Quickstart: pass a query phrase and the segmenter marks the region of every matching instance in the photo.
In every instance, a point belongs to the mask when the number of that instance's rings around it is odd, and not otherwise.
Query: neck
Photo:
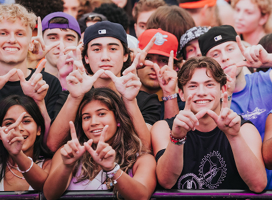
[[[58,73],[58,71],[57,67],[53,66],[47,62],[46,62],[45,66],[45,70],[44,71],[56,77],[57,77]]]
[[[196,126],[196,129],[202,132],[209,132],[213,130],[217,127],[217,125],[213,119],[207,114],[205,116],[200,119],[199,120],[199,124],[200,125]]]
[[[257,45],[260,39],[266,34],[262,26],[261,26],[255,30],[254,31],[254,32],[245,33],[241,34],[243,35],[244,42],[245,41],[252,45]]]
[[[153,90],[146,87],[142,84],[140,90],[150,94],[160,93],[158,92],[162,91],[161,88],[155,89]]]
[[[238,92],[244,89],[246,85],[245,74],[244,76],[243,68],[236,78],[235,87],[234,91],[232,92],[234,93]]]
[[[98,78],[96,82],[93,85],[94,88],[99,88],[104,87],[108,88],[112,90],[118,94],[119,94],[119,93],[116,88],[114,82],[109,78]]]
[[[8,63],[2,62],[0,61],[1,70],[0,71],[0,76],[2,76],[8,73],[11,69],[15,68],[16,69],[20,69],[23,73],[26,78],[30,73],[30,71],[27,67],[27,59],[25,59],[25,60],[19,63]],[[19,78],[17,73],[16,73],[8,80],[11,81],[19,81]]]

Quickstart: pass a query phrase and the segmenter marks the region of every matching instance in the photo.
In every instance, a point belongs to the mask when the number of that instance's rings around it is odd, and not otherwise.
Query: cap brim
[[[152,49],[147,53],[150,54],[156,54],[168,57],[170,57],[170,53],[167,53],[162,51],[156,50],[152,50]],[[174,57],[175,60],[178,60],[176,59],[178,58]]]

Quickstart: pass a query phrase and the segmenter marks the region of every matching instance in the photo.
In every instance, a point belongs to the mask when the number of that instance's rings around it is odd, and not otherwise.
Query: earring
[[[120,127],[120,123],[118,121],[117,126],[118,127]]]

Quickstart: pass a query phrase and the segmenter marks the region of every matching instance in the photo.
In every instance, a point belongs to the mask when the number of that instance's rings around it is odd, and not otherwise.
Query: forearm
[[[52,152],[55,152],[62,144],[66,138],[69,134],[70,127],[69,126],[69,121],[74,121],[76,116],[76,113],[82,99],[83,98],[74,98],[70,96],[72,95],[68,95],[68,97],[62,108],[58,114],[56,118],[50,128],[47,140],[47,145]]]
[[[264,161],[266,168],[271,170],[272,168],[272,153],[271,155],[272,147],[272,138],[269,139],[263,142],[262,151],[262,153]]]
[[[67,85],[66,76],[64,77],[65,76],[60,76],[58,73],[58,78],[62,87],[62,90],[66,90],[67,89]]]
[[[184,145],[178,145],[174,144],[171,142],[169,142],[167,147],[164,153],[159,159],[157,163],[156,170],[156,172],[159,184],[166,189],[171,189],[175,184],[183,169],[183,160],[184,156],[183,153]]]
[[[52,170],[51,170],[49,175],[46,181],[45,182],[43,190],[45,196],[47,200],[53,199],[57,199],[64,193],[68,186],[70,181],[73,168],[69,167],[66,167],[62,162]]]
[[[45,132],[43,140],[45,144],[46,143],[48,135],[50,128],[51,123],[51,119],[48,113],[46,107],[44,99],[43,101],[38,101],[36,102],[41,112],[44,119],[45,127]]]
[[[266,186],[267,182],[267,180],[265,168],[262,159],[258,159],[256,156],[249,147],[240,133],[237,136],[233,137],[228,137],[233,153],[237,169],[241,177],[248,186],[251,191],[258,192],[262,192]]]
[[[125,106],[129,114],[130,118],[137,133],[143,144],[143,145],[149,149],[151,148],[151,139],[150,132],[146,124],[139,108],[137,102],[136,98],[132,101],[124,100]]]
[[[177,101],[177,98],[175,98],[170,100],[164,101],[164,119],[169,119],[175,116],[179,113],[179,109]]]
[[[38,166],[37,164],[33,163],[33,165],[31,168],[32,161],[21,151],[18,155],[14,156],[12,156],[12,159],[16,162],[18,166],[21,171],[25,171],[29,169],[31,169],[27,172],[23,173],[23,175],[26,180],[33,189],[36,190],[42,191],[43,187],[44,184],[48,176],[48,173]]]

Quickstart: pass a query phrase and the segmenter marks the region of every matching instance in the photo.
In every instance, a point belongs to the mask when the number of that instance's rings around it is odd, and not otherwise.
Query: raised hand
[[[187,98],[184,110],[181,110],[174,120],[172,128],[172,135],[177,138],[182,138],[186,136],[188,132],[192,130],[194,131],[197,125],[198,127],[199,123],[199,119],[203,117],[206,114],[207,110],[202,110],[195,114],[191,111],[191,107],[193,96],[194,95],[191,95]]]
[[[70,127],[71,140],[66,143],[61,149],[60,151],[63,161],[64,165],[68,166],[73,167],[77,160],[81,158],[81,157],[84,153],[86,151],[84,146],[80,145],[79,141],[78,140],[74,124],[71,120],[69,123]]]
[[[45,57],[46,54],[53,48],[59,45],[61,43],[59,42],[55,42],[49,45],[45,45],[42,34],[42,26],[41,19],[42,18],[38,17],[38,31],[37,36],[33,37],[32,36],[31,42],[30,49],[29,47],[28,59],[32,61],[37,60],[39,60]]]
[[[69,91],[71,96],[75,98],[82,97],[86,94],[85,93],[89,91],[92,87],[94,83],[104,72],[104,70],[102,69],[98,70],[93,76],[88,76],[85,71],[81,68],[78,68],[69,74],[66,78],[67,84],[67,88]]]
[[[17,71],[20,81],[21,86],[23,91],[25,95],[29,96],[34,99],[36,103],[39,102],[43,101],[47,93],[49,86],[42,78],[42,74],[40,73],[42,70],[46,62],[46,60],[43,60],[39,65],[28,81],[25,78],[23,72],[19,69],[17,69]]]
[[[2,76],[0,76],[0,88],[1,90],[4,86],[15,73],[16,75],[17,70],[14,68],[12,69],[6,74]]]
[[[245,58],[247,60],[237,63],[237,67],[242,67],[244,66],[257,68],[264,65],[271,65],[272,59],[272,54],[270,54],[264,49],[262,45],[258,44],[259,45],[254,45],[246,48],[243,44],[239,35],[237,35],[236,38],[237,43],[242,54]]]
[[[4,146],[11,156],[15,156],[19,154],[22,149],[22,147],[24,143],[24,138],[22,134],[21,135],[19,126],[22,121],[24,116],[25,116],[26,112],[23,112],[18,118],[15,123],[11,124],[10,126],[6,127],[5,126],[0,128],[0,133],[2,142]]]
[[[93,142],[93,141],[91,138],[88,142],[84,143],[84,145],[86,149],[91,155],[94,161],[101,166],[101,168],[105,171],[109,171],[113,169],[115,165],[114,163],[116,155],[116,153],[114,149],[107,143],[105,143],[105,138],[108,127],[108,125],[106,125],[103,129],[100,136],[97,146],[96,150],[94,150],[91,146]]]
[[[136,70],[136,65],[137,67],[140,55],[141,54],[137,54],[131,66],[126,69],[123,73],[123,76],[119,77],[116,77],[111,71],[107,70],[105,70],[105,74],[109,76],[112,80],[113,81],[118,92],[122,95],[123,99],[130,101],[134,100],[139,92],[141,85],[140,79],[138,78]]]
[[[156,72],[161,89],[162,88],[164,96],[167,96],[175,93],[175,91],[177,83],[177,72],[173,69],[174,57],[174,53],[175,52],[171,51],[168,63],[168,65],[166,65],[161,68],[155,63],[154,64],[154,68]]]
[[[228,106],[228,96],[226,91],[223,95],[223,100],[221,109],[219,117],[216,113],[211,110],[207,110],[207,114],[214,120],[220,130],[224,132],[226,135],[227,136],[235,136],[239,134],[240,129],[241,119],[239,115],[231,110]]]

